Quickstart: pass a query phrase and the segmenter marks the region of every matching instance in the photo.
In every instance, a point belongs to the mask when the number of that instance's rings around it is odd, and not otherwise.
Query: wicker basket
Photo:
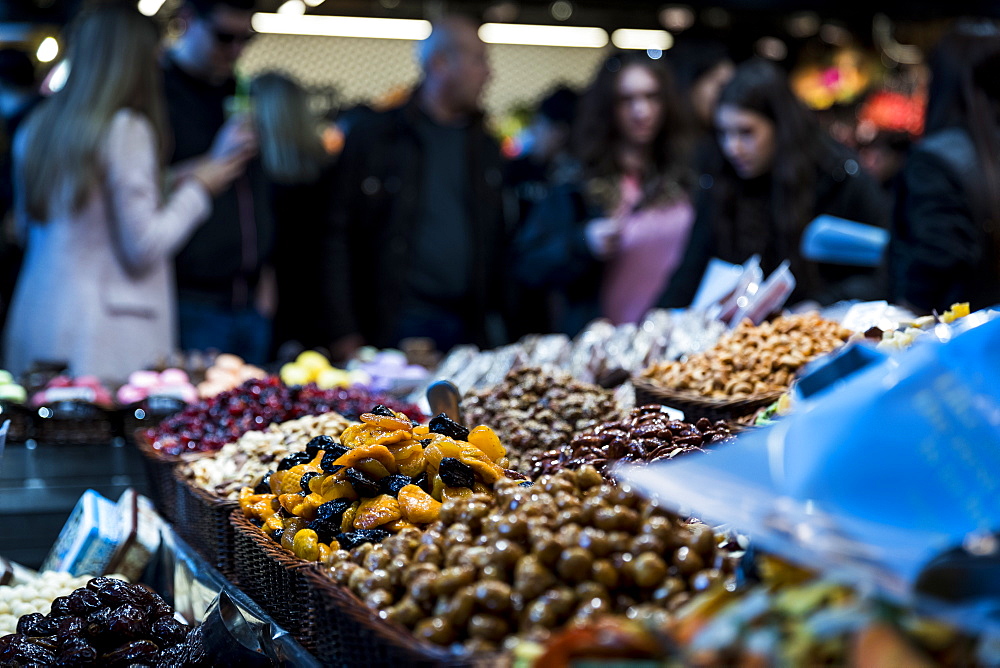
[[[230,518],[232,511],[238,508],[238,502],[220,498],[203,489],[197,487],[183,475],[180,465],[172,467],[171,472],[175,479],[176,496],[174,530],[179,535],[227,578],[232,578],[234,572],[233,553],[234,531]]]
[[[662,404],[684,411],[686,420],[693,421],[704,416],[711,420],[733,420],[752,413],[761,407],[774,402],[782,395],[781,391],[760,394],[737,400],[711,399],[692,393],[672,390],[647,379],[635,377],[632,381],[635,388],[637,406],[648,404]]]
[[[119,418],[116,412],[104,409],[94,404],[76,401],[65,401],[39,407],[33,415],[34,431],[34,438],[43,443],[59,445],[64,444],[109,444],[119,432],[118,426]]]
[[[245,517],[239,508],[230,513],[230,521],[233,527],[234,571],[233,576],[238,586],[256,602],[281,626],[294,636],[309,651],[314,651],[316,646],[317,629],[309,582],[306,578],[308,572],[319,568],[317,564],[299,559],[271,539]]]
[[[33,414],[31,410],[24,405],[0,400],[0,425],[7,420],[11,422],[7,435],[7,442],[23,442],[34,436]]]
[[[142,430],[134,432],[133,439],[137,448],[143,454],[143,461],[149,483],[150,495],[159,513],[166,519],[172,522],[176,521],[178,481],[173,472],[179,460],[175,457],[162,454],[154,449]]]
[[[317,634],[315,644],[316,655],[322,657],[325,665],[348,666],[377,665],[472,667],[498,665],[506,655],[499,654],[457,655],[444,648],[415,638],[410,630],[400,625],[381,619],[347,588],[337,584],[318,568],[304,572],[312,597],[312,606]]]

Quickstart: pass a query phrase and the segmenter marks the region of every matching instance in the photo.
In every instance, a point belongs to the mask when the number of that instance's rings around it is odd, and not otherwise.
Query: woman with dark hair
[[[911,152],[903,172],[897,196],[890,253],[890,274],[893,298],[919,310],[944,309],[954,302],[967,301],[976,309],[1000,303],[1000,31],[994,23],[984,20],[958,23],[940,42],[930,63],[932,77],[928,100],[924,138]]]
[[[27,254],[17,285],[6,332],[6,368],[20,374],[37,361],[66,361],[74,374],[90,374],[117,381],[175,350],[176,328],[173,255],[211,212],[211,197],[227,187],[241,172],[254,147],[224,141],[213,154],[196,158],[171,175],[174,187],[164,193],[164,158],[170,145],[162,81],[158,64],[159,34],[155,23],[128,5],[99,5],[82,13],[70,38],[68,57],[73,69],[64,87],[37,108],[25,122],[14,142],[15,211],[28,233]]]
[[[687,193],[690,178],[687,119],[679,106],[669,70],[641,52],[615,54],[604,63],[580,103],[574,141],[580,173],[572,182],[556,188],[534,208],[514,244],[514,272],[519,281],[530,287],[552,289],[560,295],[560,312],[555,315],[556,329],[572,336],[594,317],[603,316],[615,323],[638,322],[649,308],[657,304],[681,260],[695,214]]]
[[[672,296],[675,301],[689,301],[710,255],[731,263],[742,263],[754,254],[760,254],[763,272],[770,273],[788,259],[798,284],[792,299],[812,299],[824,304],[847,298],[877,298],[883,292],[875,270],[810,262],[801,257],[799,249],[804,227],[819,215],[824,214],[883,227],[887,225],[887,205],[877,183],[861,171],[855,156],[822,131],[812,113],[793,95],[783,71],[766,60],[750,60],[738,66],[733,78],[721,92],[714,118],[718,141],[726,162],[712,178],[702,178],[696,227],[683,270],[686,284],[675,286],[682,291]]]

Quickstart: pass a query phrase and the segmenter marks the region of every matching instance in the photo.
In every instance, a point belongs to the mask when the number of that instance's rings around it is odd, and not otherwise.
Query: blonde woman
[[[253,79],[250,89],[255,124],[260,143],[260,156],[266,175],[272,183],[272,203],[276,230],[275,249],[273,259],[277,289],[277,306],[272,341],[276,354],[285,343],[294,342],[308,348],[329,345],[320,312],[324,289],[321,270],[324,261],[322,240],[327,233],[333,186],[333,165],[322,144],[317,116],[310,110],[307,92],[293,80],[279,73],[267,72]]]
[[[172,256],[210,212],[211,196],[223,189],[241,172],[254,147],[220,138],[211,155],[195,160],[171,176],[164,173],[163,160],[168,145],[161,77],[157,62],[159,35],[154,23],[132,8],[111,4],[84,12],[76,23],[68,57],[72,69],[66,85],[33,113],[15,139],[15,206],[21,223],[27,226],[27,256],[15,293],[5,338],[6,367],[18,374],[38,360],[67,361],[72,372],[119,380],[173,349],[176,335]],[[162,196],[164,181],[175,182],[168,195]]]

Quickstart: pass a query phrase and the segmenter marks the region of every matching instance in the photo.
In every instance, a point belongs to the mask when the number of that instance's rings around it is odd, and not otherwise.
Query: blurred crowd
[[[574,334],[593,318],[637,323],[649,308],[690,305],[712,257],[738,265],[757,255],[765,276],[786,262],[797,281],[790,303],[886,298],[924,313],[963,300],[978,308],[1000,302],[1000,30],[989,20],[957,21],[933,54],[924,137],[879,172],[833,136],[792,92],[786,71],[767,59],[733,62],[724,44],[692,38],[663,53],[618,52],[607,57],[584,92],[561,87],[539,102],[521,156],[506,161],[480,107],[491,73],[488,49],[469,18],[445,16],[416,50],[422,80],[404,103],[386,111],[358,111],[343,122],[344,144],[332,152],[303,87],[283,73],[261,73],[244,91],[233,76],[236,62],[252,38],[252,0],[187,0],[178,12],[184,32],[164,48],[158,25],[127,4],[105,3],[82,11],[68,35],[70,72],[64,87],[43,98],[26,54],[0,50],[0,215],[11,221],[0,240],[0,310],[4,314],[3,366],[18,373],[41,361],[68,361],[71,371],[118,379],[174,350],[228,350],[258,364],[274,359],[290,346],[326,348],[341,361],[365,344],[392,348],[411,338],[430,339],[441,352],[463,342],[493,347],[536,331]],[[801,251],[806,227],[822,215],[886,230],[889,240],[880,263],[838,264],[813,260]]]

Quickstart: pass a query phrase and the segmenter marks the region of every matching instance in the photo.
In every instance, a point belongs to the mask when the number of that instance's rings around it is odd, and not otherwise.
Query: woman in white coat
[[[70,42],[70,73],[66,86],[35,110],[15,140],[15,207],[21,222],[27,224],[27,253],[12,303],[5,341],[6,367],[19,374],[38,361],[68,362],[72,374],[93,374],[108,380],[121,379],[175,349],[176,333],[173,256],[210,212],[212,196],[231,184],[255,149],[252,139],[231,131],[218,141],[212,153],[168,175],[163,166],[168,144],[162,81],[157,59],[160,38],[155,24],[132,7],[114,5],[92,9],[80,16]]]

